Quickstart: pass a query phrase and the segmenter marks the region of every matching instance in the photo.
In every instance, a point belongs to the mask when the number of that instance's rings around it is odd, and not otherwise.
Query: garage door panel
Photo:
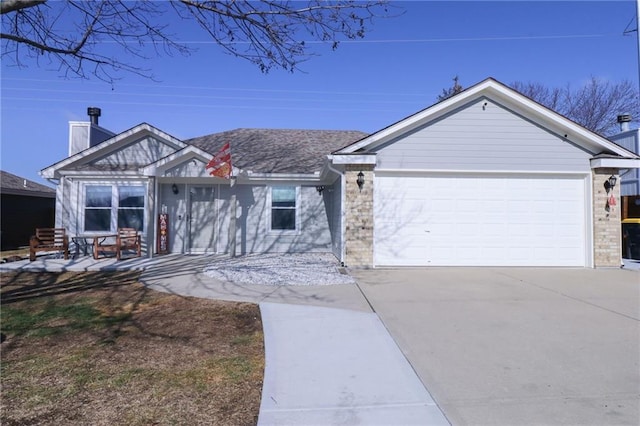
[[[584,178],[548,177],[486,177],[482,176],[464,177],[386,177],[376,177],[375,188],[374,262],[378,265],[440,265],[553,266],[584,266],[586,262],[585,199]]]

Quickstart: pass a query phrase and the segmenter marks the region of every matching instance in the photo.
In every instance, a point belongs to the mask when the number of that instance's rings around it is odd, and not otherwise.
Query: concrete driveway
[[[389,270],[382,269],[350,271],[357,279],[362,290],[452,425],[507,425],[538,424],[605,425],[640,424],[640,272],[605,269],[435,268]]]

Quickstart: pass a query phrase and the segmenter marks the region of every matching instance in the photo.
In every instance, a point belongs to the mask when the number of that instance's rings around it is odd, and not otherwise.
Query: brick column
[[[622,254],[621,247],[621,211],[620,180],[618,174],[618,169],[604,168],[593,169],[593,191],[594,265],[597,267],[620,267]],[[616,205],[607,207],[607,200],[609,196],[605,187],[605,183],[611,175],[615,175],[619,179],[613,191],[616,201]]]
[[[373,267],[373,262],[373,171],[374,165],[347,164],[345,170],[345,243],[345,264],[349,267]],[[361,191],[357,186],[357,176],[361,171],[364,175],[365,182]]]

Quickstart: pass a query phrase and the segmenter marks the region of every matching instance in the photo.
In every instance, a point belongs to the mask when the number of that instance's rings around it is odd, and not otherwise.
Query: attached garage
[[[622,170],[640,167],[640,157],[492,79],[488,79],[380,130],[334,153],[331,158],[333,165],[344,169],[344,263],[348,266],[384,267],[389,266],[440,266],[621,267],[619,185],[611,184]]]
[[[374,265],[379,266],[585,266],[589,263],[587,223],[588,204],[585,200],[588,182],[585,175],[484,174],[388,175],[376,174],[374,189]]]

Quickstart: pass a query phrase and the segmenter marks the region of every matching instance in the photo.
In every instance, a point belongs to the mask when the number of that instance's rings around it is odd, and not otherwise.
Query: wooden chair
[[[30,238],[29,247],[29,260],[33,262],[36,258],[36,251],[62,251],[66,261],[69,257],[69,243],[65,228],[36,228],[36,234]]]
[[[116,246],[117,260],[121,260],[122,255],[122,251],[129,250],[135,250],[137,257],[141,257],[141,238],[138,232],[135,228],[118,228],[116,240]]]

